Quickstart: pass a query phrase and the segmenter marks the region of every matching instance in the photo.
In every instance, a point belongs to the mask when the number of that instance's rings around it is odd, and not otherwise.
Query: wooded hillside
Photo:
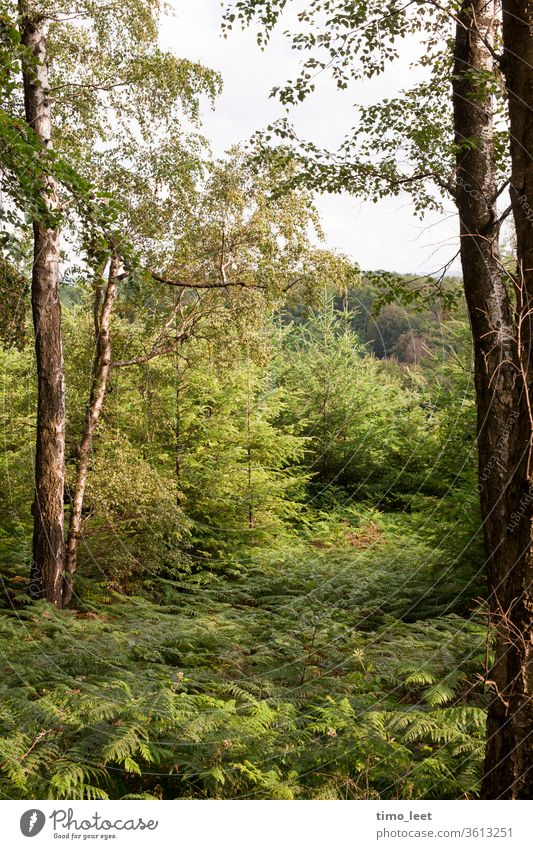
[[[378,74],[395,56],[397,38],[418,32],[428,39],[428,85],[364,111],[340,158],[297,136],[287,120],[215,160],[201,131],[202,110],[215,101],[223,82],[216,71],[161,49],[159,0],[8,1],[0,16],[0,187],[2,191],[0,278],[3,448],[0,457],[0,643],[6,666],[0,685],[0,796],[5,799],[206,798],[318,799],[527,798],[531,787],[531,565],[530,246],[524,207],[533,188],[533,173],[509,141],[509,121],[521,128],[517,98],[532,95],[510,61],[499,66],[511,12],[471,0],[456,8],[421,2],[391,9],[378,42],[374,25],[383,5],[313,1],[299,19],[309,35],[293,37],[304,54],[301,76],[276,94],[287,105],[312,95],[311,70],[328,67],[339,85]],[[454,198],[460,217],[462,279],[446,272],[421,277],[358,267],[356,232],[352,258],[330,249],[322,234],[315,193],[342,191],[375,198],[411,191],[416,210],[438,209],[443,192]],[[263,47],[286,3],[239,0],[227,8],[224,27],[257,24]],[[503,260],[499,252],[500,225],[513,213],[517,239]],[[512,203],[501,211],[498,198],[509,182]],[[508,74],[510,102],[501,95],[502,74]]]

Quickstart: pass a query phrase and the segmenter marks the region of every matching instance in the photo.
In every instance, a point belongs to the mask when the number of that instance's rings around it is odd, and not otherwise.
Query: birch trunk
[[[65,391],[59,291],[60,229],[37,219],[33,224],[34,244],[31,296],[35,341],[38,394],[35,463],[35,493],[32,511],[34,519],[33,550],[29,591],[32,596],[38,598],[44,597],[56,605],[61,607],[64,554],[64,511]],[[19,5],[21,41],[35,59],[35,68],[25,68],[23,75],[25,110],[26,118],[46,150],[51,147],[51,119],[45,35],[41,21],[32,11],[29,4],[21,0]],[[53,177],[45,174],[43,178],[43,199],[50,212],[57,208],[57,187]]]
[[[63,605],[67,606],[71,602],[73,593],[72,576],[76,571],[79,543],[82,533],[82,513],[87,481],[88,467],[93,437],[103,406],[111,363],[110,319],[113,305],[116,296],[117,278],[120,262],[117,256],[113,255],[110,262],[107,285],[105,291],[99,316],[96,338],[96,347],[95,364],[84,432],[78,448],[78,457],[76,481],[73,494],[66,549],[65,572],[63,591]]]

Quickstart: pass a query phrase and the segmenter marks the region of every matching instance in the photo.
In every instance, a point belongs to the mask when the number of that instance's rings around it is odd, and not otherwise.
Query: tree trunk
[[[181,507],[182,495],[180,491],[182,472],[182,456],[183,452],[182,437],[182,417],[181,413],[182,397],[182,389],[181,382],[182,376],[180,370],[180,344],[178,343],[176,347],[175,356],[175,378],[176,382],[175,395],[175,471],[177,487],[176,504]]]
[[[518,284],[524,284],[526,298],[531,299],[533,291],[533,123],[531,116],[533,105],[533,6],[526,0],[502,0],[504,54],[502,64],[507,89],[510,130],[511,173],[510,190],[516,229],[518,268]],[[526,329],[527,337],[531,336],[528,320]]]
[[[110,319],[113,304],[116,296],[117,278],[120,262],[114,254],[111,258],[107,284],[100,312],[96,334],[96,349],[94,369],[84,433],[78,448],[78,459],[76,483],[74,488],[66,549],[65,572],[63,591],[63,605],[67,606],[71,602],[73,590],[72,577],[76,570],[78,549],[82,531],[82,512],[87,480],[88,466],[93,437],[103,406],[111,362]],[[97,287],[95,298],[100,299],[100,291]]]
[[[514,473],[514,501],[510,506],[511,519],[507,531],[512,540],[512,548],[505,564],[493,572],[494,598],[493,608],[499,625],[497,641],[497,664],[493,677],[502,697],[489,715],[489,738],[483,794],[486,798],[533,799],[533,591],[532,514],[533,494],[531,490],[532,432],[531,384],[532,380],[533,236],[533,123],[531,119],[533,104],[533,7],[525,0],[502,0],[504,55],[502,64],[507,88],[510,129],[511,178],[510,191],[517,241],[517,268],[514,281],[516,296],[516,337],[517,379],[520,395],[518,428],[520,439],[515,451],[511,469]]]
[[[482,792],[484,798],[530,798],[533,794],[533,772],[528,772],[533,762],[533,706],[530,693],[529,647],[531,638],[531,499],[529,495],[529,454],[531,443],[531,425],[522,372],[520,311],[516,312],[507,288],[507,279],[499,258],[499,230],[496,207],[497,188],[493,136],[492,98],[483,75],[493,72],[492,44],[495,8],[492,0],[464,0],[458,15],[453,83],[453,100],[457,150],[457,204],[460,217],[461,255],[465,293],[473,335],[478,421],[479,489],[485,539],[490,613],[496,636],[496,659],[486,681],[491,695],[488,713],[486,758]]]
[[[62,580],[64,557],[64,466],[65,444],[65,392],[59,290],[60,235],[58,228],[45,221],[35,220],[33,225],[34,239],[34,254],[31,295],[35,342],[38,391],[35,467],[35,495],[32,510],[34,519],[33,552],[29,591],[32,596],[38,598],[44,597],[61,607]],[[19,0],[21,41],[35,60],[35,68],[24,68],[23,76],[26,119],[36,133],[45,149],[51,148],[51,116],[49,98],[46,43],[42,25],[38,17],[33,18],[28,4]],[[50,212],[57,208],[57,187],[53,178],[43,174],[43,198]]]

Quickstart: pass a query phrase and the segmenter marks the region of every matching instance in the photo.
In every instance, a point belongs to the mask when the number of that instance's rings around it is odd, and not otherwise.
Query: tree
[[[358,122],[336,153],[322,150],[311,142],[300,142],[287,120],[269,129],[260,141],[264,155],[295,159],[301,166],[297,179],[306,186],[334,192],[344,189],[375,198],[404,191],[410,194],[418,211],[439,207],[439,195],[451,194],[459,212],[464,290],[472,326],[478,418],[479,487],[485,538],[491,619],[496,631],[496,662],[486,682],[491,692],[483,795],[489,798],[530,798],[533,790],[533,773],[530,768],[533,750],[532,662],[530,648],[533,626],[531,595],[531,532],[530,463],[532,435],[529,393],[531,366],[531,275],[533,248],[533,231],[529,222],[533,200],[532,136],[526,110],[531,102],[531,58],[533,51],[529,8],[523,3],[504,2],[503,22],[504,56],[501,62],[497,50],[500,28],[495,5],[487,0],[464,0],[459,4],[418,3],[392,4],[384,15],[381,3],[322,2],[317,0],[297,16],[306,29],[292,36],[293,46],[309,53],[296,80],[275,91],[283,103],[296,104],[314,91],[316,71],[330,69],[339,88],[346,88],[350,80],[378,75],[398,54],[398,39],[424,32],[424,50],[417,65],[430,75],[401,95],[358,109]],[[510,279],[499,257],[499,228],[509,209],[500,215],[496,204],[507,184],[509,156],[512,207],[517,230],[518,273]],[[286,5],[285,0],[238,0],[225,15],[228,27],[238,18],[247,23],[258,17],[263,27],[259,40],[263,46]],[[509,120],[507,124],[499,70],[505,73],[508,92]],[[275,133],[284,145],[272,155],[265,146]],[[441,48],[443,31],[449,35],[445,49]]]
[[[35,496],[33,505],[34,527],[30,591],[35,597],[43,596],[56,605],[61,605],[64,555],[64,514],[65,390],[59,291],[60,236],[58,223],[53,221],[53,214],[58,205],[58,188],[55,178],[43,169],[42,198],[49,214],[48,219],[35,218],[33,224],[34,240],[31,296],[35,338],[38,396],[35,465]],[[27,121],[46,152],[52,146],[52,126],[48,74],[48,59],[43,22],[35,7],[25,0],[19,0],[21,42],[33,60],[31,66],[26,62],[23,72],[25,113]]]
[[[32,307],[35,327],[38,397],[34,534],[31,594],[45,597],[58,606],[70,602],[71,580],[62,576],[75,570],[88,454],[105,393],[110,358],[109,319],[118,281],[115,275],[118,258],[133,260],[130,233],[120,229],[117,192],[109,183],[138,151],[131,138],[141,138],[145,149],[154,144],[163,125],[175,127],[174,155],[180,151],[181,130],[176,118],[186,112],[187,119],[198,120],[200,93],[214,96],[219,86],[218,76],[200,66],[160,51],[157,45],[159,4],[136,1],[101,5],[90,2],[64,3],[52,10],[38,0],[20,0],[18,7],[10,1],[1,22],[2,50],[9,62],[0,79],[6,107],[2,113],[1,134],[8,147],[4,174],[9,191],[8,222],[24,231],[23,215],[29,211],[33,218]],[[63,244],[66,253],[71,245],[78,260],[90,267],[110,263],[110,273],[104,296],[96,345],[95,372],[86,424],[79,448],[78,471],[66,551],[64,535],[65,432],[65,393],[59,288],[60,222],[66,237]],[[18,70],[23,80],[24,100],[11,78]],[[22,145],[14,135],[22,128]],[[13,231],[6,233],[13,242]]]
[[[495,488],[486,497],[496,518],[493,528],[488,527],[489,575],[493,615],[497,629],[497,657],[493,673],[495,695],[488,721],[488,743],[483,792],[486,797],[531,798],[533,790],[533,658],[531,652],[533,637],[532,473],[533,429],[531,394],[533,359],[532,307],[533,303],[533,230],[532,226],[533,192],[533,138],[530,116],[533,105],[533,13],[528,3],[503,1],[502,8],[503,56],[497,58],[505,81],[508,103],[508,141],[511,164],[509,187],[516,237],[516,269],[511,276],[514,292],[514,302],[502,288],[497,322],[492,335],[501,340],[501,369],[508,377],[497,378],[493,389],[495,414],[501,409],[500,432],[494,435],[492,459],[485,457],[486,466],[480,456],[480,471]],[[497,481],[487,467],[506,455],[506,477]],[[510,313],[514,319],[511,328],[501,320]],[[505,494],[505,511],[500,507],[501,492]],[[504,512],[507,523],[504,530],[502,520]]]
[[[62,590],[62,605],[66,606],[72,601],[72,575],[76,571],[78,547],[82,529],[82,512],[88,472],[89,454],[95,429],[102,410],[111,362],[110,320],[113,303],[116,297],[117,281],[120,266],[118,256],[114,253],[109,264],[108,279],[100,310],[96,315],[96,350],[93,370],[94,374],[92,382],[84,432],[78,448],[77,476],[72,498],[72,505],[66,547],[64,584]]]
[[[280,418],[288,402],[285,390],[272,385],[272,375],[245,355],[236,358],[232,364],[221,362],[215,351],[196,341],[193,350],[185,352],[189,364],[182,362],[178,411],[180,424],[177,448],[179,459],[179,488],[183,495],[182,506],[193,522],[194,551],[199,558],[231,558],[248,547],[269,543],[290,533],[290,524],[301,510],[306,474],[299,468],[307,440],[295,433],[295,427],[281,424]]]
[[[335,311],[330,299],[320,310],[313,311],[305,325],[290,328],[283,339],[283,355],[278,365],[278,378],[288,398],[285,420],[308,438],[306,460],[316,486],[316,495],[326,494],[330,487],[343,487],[351,498],[386,500],[413,488],[414,477],[421,474],[432,454],[427,437],[429,413],[423,409],[420,396],[403,385],[399,375],[370,355],[350,327],[352,315]]]
[[[276,428],[278,409],[286,402],[267,392],[266,380],[257,371],[273,353],[269,319],[272,309],[289,299],[311,297],[327,273],[354,279],[355,268],[311,246],[310,228],[317,225],[316,212],[307,191],[299,189],[273,197],[273,175],[268,167],[256,167],[242,151],[232,149],[226,158],[209,166],[197,192],[190,195],[185,209],[175,205],[179,221],[168,236],[168,226],[144,260],[160,269],[160,274],[141,269],[136,274],[147,277],[138,298],[130,292],[129,313],[146,333],[116,332],[114,371],[130,366],[147,367],[140,382],[159,414],[150,418],[150,451],[165,456],[173,454],[169,439],[174,441],[176,474],[181,495],[178,500],[193,520],[198,550],[225,552],[244,541],[264,540],[266,532],[284,527],[283,514],[297,511],[287,491],[298,490],[299,480],[292,480],[290,468],[305,442]],[[156,325],[163,329],[152,342]],[[155,378],[155,371],[161,369],[166,377]],[[168,374],[174,356],[174,376]],[[174,418],[174,429],[170,431],[167,423]],[[155,364],[164,356],[169,362]]]
[[[530,798],[533,716],[528,649],[533,629],[529,584],[531,533],[529,508],[515,530],[511,529],[512,515],[519,510],[528,491],[530,475],[528,455],[531,443],[531,425],[527,407],[528,389],[523,344],[521,340],[525,308],[519,287],[515,306],[508,295],[508,280],[499,255],[499,223],[496,202],[498,189],[491,86],[494,73],[494,7],[488,3],[463,3],[458,16],[455,42],[454,93],[454,112],[457,141],[457,201],[461,230],[461,254],[465,292],[473,331],[478,422],[479,484],[487,557],[489,600],[496,633],[496,660],[488,682],[492,690],[487,729],[487,747],[483,794],[489,798],[505,796]]]

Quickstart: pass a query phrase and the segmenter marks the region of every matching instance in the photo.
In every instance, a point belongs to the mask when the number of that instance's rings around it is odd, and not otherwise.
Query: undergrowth
[[[473,601],[457,594],[453,567],[442,566],[442,553],[396,531],[398,519],[374,515],[359,523],[337,522],[336,537],[327,521],[319,522],[299,542],[252,554],[221,574],[200,572],[179,579],[147,578],[129,598],[91,580],[79,582],[79,609],[59,612],[43,602],[27,603],[22,594],[10,596],[13,607],[0,613],[0,646],[6,665],[1,687],[0,795],[4,798],[267,798],[473,798],[478,792],[483,751],[485,718],[481,675],[485,662],[485,624]]]

